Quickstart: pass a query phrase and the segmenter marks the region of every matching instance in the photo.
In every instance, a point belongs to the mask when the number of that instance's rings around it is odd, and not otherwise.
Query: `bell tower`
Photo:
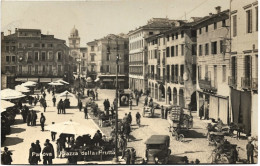
[[[69,39],[69,48],[74,49],[76,49],[80,48],[80,39],[78,31],[75,27],[76,26],[74,26],[70,33],[70,35],[68,39]]]

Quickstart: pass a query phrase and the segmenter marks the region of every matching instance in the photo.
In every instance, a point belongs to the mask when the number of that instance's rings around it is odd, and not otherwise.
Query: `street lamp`
[[[77,62],[79,63],[79,76],[78,74],[79,83],[78,96],[78,104],[80,100],[80,91],[81,87],[80,82],[81,78],[80,80],[80,70],[81,70],[80,66],[81,62],[81,58],[77,58]]]

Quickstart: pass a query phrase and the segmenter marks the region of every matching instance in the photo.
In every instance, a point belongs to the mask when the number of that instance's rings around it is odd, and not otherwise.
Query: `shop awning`
[[[104,79],[102,80],[108,82],[113,81],[113,79]]]
[[[25,78],[16,78],[15,81],[24,82],[25,82],[29,79]]]
[[[53,79],[49,82],[54,82],[60,80],[61,79],[62,80],[64,78],[51,78]]]
[[[28,81],[31,81],[38,82],[38,78],[28,78]]]
[[[52,78],[40,78],[40,82],[52,82],[51,79]]]

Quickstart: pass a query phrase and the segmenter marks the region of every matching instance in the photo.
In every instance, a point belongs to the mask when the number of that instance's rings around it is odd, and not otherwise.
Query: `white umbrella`
[[[88,124],[86,125],[82,125],[78,123],[70,121],[66,121],[66,122],[59,123],[46,126],[46,130],[49,130],[53,132],[68,134],[80,135],[84,135],[89,134],[93,136],[99,128],[93,124],[90,123],[93,121],[88,121]]]
[[[60,82],[52,82],[47,84],[56,86],[65,85]]]
[[[69,83],[61,79],[58,80],[54,82],[59,82],[65,84],[69,84]]]
[[[92,81],[91,77],[89,77],[85,80],[88,82],[92,82]]]
[[[74,94],[73,94],[66,90],[67,91],[65,91],[58,95],[60,97],[66,97],[67,100],[67,97],[74,97]]]
[[[5,108],[13,107],[15,104],[8,101],[2,100],[1,101],[1,112],[3,112],[7,109]]]
[[[16,87],[15,85],[15,90],[19,91],[20,92],[30,92],[30,90],[26,87],[21,85],[17,85]]]
[[[37,83],[32,81],[27,81],[27,82],[20,84],[23,86],[27,87],[31,87],[36,86]]]
[[[24,97],[25,95],[20,92],[17,91],[13,89],[3,89],[5,90],[1,90],[0,94],[1,92],[1,99],[16,99]]]

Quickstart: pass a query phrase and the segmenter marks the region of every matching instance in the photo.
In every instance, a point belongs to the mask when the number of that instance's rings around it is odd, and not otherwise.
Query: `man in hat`
[[[44,126],[46,118],[45,117],[42,112],[41,114],[40,122],[41,126],[43,132],[44,130]]]
[[[41,150],[41,148],[39,140],[36,140],[35,149],[37,161],[36,164],[38,164],[38,162],[41,162],[40,156]]]
[[[124,136],[125,135],[121,135],[121,137],[119,141],[119,147],[122,152],[122,160],[125,156],[125,153],[127,145],[127,141]]]
[[[28,111],[27,118],[26,117],[27,126],[30,126],[31,124],[32,115],[30,111]]]
[[[4,151],[1,156],[1,158],[2,164],[7,165],[11,165],[12,159],[11,155],[13,154],[9,151],[8,152],[8,147],[6,147],[5,146]]]
[[[52,101],[53,101],[53,105],[55,108],[56,104],[56,97],[54,95]]]
[[[61,98],[57,106],[58,112],[59,115],[62,111],[63,103],[63,102]]]
[[[84,109],[85,119],[88,119],[88,112],[87,105]]]
[[[249,164],[251,159],[251,164],[254,164],[254,145],[253,145],[251,140],[247,142],[249,143],[246,145],[247,155],[247,161]]]
[[[35,144],[33,143],[31,143],[31,148],[29,150],[29,159],[28,160],[30,165],[36,165],[37,161],[37,158],[35,148]]]
[[[52,144],[51,144],[49,139],[46,139],[46,142],[49,147],[50,145],[51,151],[51,156],[50,154],[51,159],[54,159],[55,157],[54,149]],[[51,161],[52,163],[52,160]]]
[[[51,165],[52,163],[52,158],[51,154],[52,156],[51,149],[50,145],[45,142],[44,144],[45,148],[44,146],[42,153],[43,157],[43,165]]]
[[[82,109],[82,102],[83,101],[79,100],[78,106],[80,113]]]

